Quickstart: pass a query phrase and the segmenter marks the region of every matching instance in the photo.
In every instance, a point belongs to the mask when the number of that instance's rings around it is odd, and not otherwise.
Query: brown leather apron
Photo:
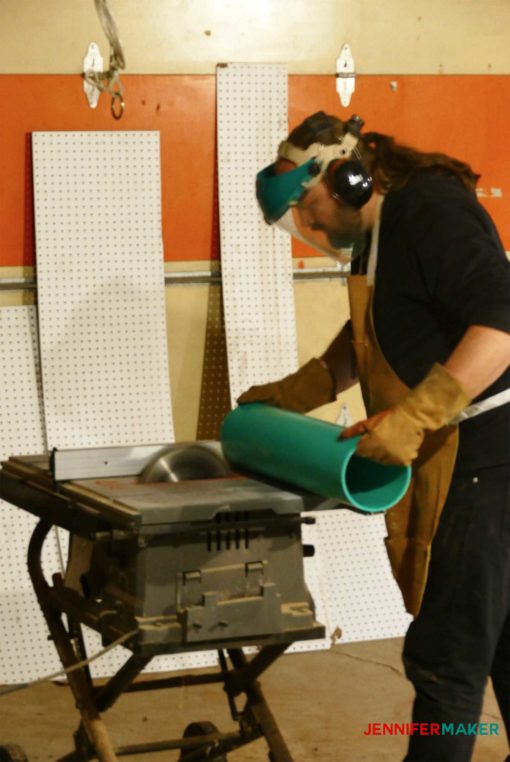
[[[453,472],[458,445],[458,426],[449,426],[426,435],[417,459],[413,464],[413,474],[410,487],[403,499],[384,514],[388,533],[385,543],[394,576],[401,590],[407,611],[416,616],[419,611],[427,578],[431,545],[448,492]],[[397,404],[410,391],[398,377],[386,360],[378,344],[373,321],[373,302],[374,286],[369,284],[366,275],[353,275],[347,278],[353,334],[353,341],[362,393],[368,417]],[[375,250],[378,245],[376,235]]]

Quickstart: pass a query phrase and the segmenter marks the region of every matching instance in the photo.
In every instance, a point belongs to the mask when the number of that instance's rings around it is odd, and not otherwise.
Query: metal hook
[[[123,86],[120,80],[119,73],[120,72],[110,69],[110,78],[108,84],[108,90],[112,96],[111,105],[111,112],[113,117],[118,121],[122,116],[124,111],[125,105],[123,97]]]
[[[117,120],[121,118],[124,112],[125,104],[121,90],[115,91],[112,90],[111,93],[112,97],[111,104],[111,112],[113,117]],[[118,103],[118,107],[116,110],[116,103]]]

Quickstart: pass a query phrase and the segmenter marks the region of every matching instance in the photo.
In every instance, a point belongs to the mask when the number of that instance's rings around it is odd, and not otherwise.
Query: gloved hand
[[[342,439],[363,435],[357,446],[357,454],[384,464],[408,466],[417,456],[426,432],[436,430],[448,424],[471,400],[461,384],[441,365],[435,364],[426,377],[396,406],[381,412],[344,430],[341,435]]]
[[[314,358],[295,372],[278,381],[252,387],[242,394],[237,401],[240,405],[252,402],[261,402],[279,407],[294,412],[304,413],[335,400],[336,396],[335,390],[336,386],[335,380],[331,372],[323,361]]]

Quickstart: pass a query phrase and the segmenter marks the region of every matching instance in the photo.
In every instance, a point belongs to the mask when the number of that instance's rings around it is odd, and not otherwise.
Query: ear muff
[[[355,209],[359,209],[367,203],[372,196],[373,188],[373,181],[370,174],[360,161],[350,159],[346,161],[336,161],[332,162],[327,171],[327,182],[333,197],[344,202]]]

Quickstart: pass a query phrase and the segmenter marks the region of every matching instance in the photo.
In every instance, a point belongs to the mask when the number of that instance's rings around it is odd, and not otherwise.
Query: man
[[[388,555],[408,611],[415,616],[406,636],[403,657],[407,675],[416,688],[413,722],[454,724],[454,728],[478,722],[487,678],[490,674],[509,738],[510,734],[510,391],[510,266],[491,219],[478,202],[474,189],[478,178],[467,164],[440,153],[426,153],[398,144],[391,137],[376,133],[361,134],[362,121],[356,116],[345,123],[320,111],[295,128],[279,149],[278,160],[257,175],[257,197],[267,222],[282,224],[290,232],[334,256],[345,256],[345,246],[352,246],[353,258],[348,284],[351,318],[322,355],[280,381],[251,388],[240,397],[239,402],[261,401],[304,413],[328,402],[358,381],[361,385],[368,418],[343,431],[344,438],[361,434],[357,453],[383,463],[413,465],[413,481],[406,497],[386,514]],[[406,762],[468,762],[476,735],[411,735]]]

